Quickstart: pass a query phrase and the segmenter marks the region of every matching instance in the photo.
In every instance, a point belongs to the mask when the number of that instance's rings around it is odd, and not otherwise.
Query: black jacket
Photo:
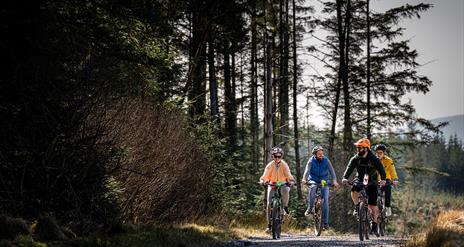
[[[376,172],[380,173],[381,179],[384,180],[386,179],[386,173],[384,168],[381,162],[371,150],[368,150],[368,154],[367,154],[366,158],[356,155],[351,158],[347,167],[344,173],[343,178],[348,179],[355,168],[357,172],[356,177],[362,182],[365,172],[369,174],[369,181],[371,182],[376,181],[378,176]]]

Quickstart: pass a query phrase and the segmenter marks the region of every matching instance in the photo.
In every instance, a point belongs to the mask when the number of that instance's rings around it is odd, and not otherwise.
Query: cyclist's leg
[[[385,207],[390,207],[391,205],[391,186],[388,182],[387,185],[384,186],[383,189],[385,192]]]
[[[308,208],[312,208],[314,206],[316,190],[317,190],[317,185],[311,185],[309,191],[308,198],[309,196],[308,201]]]
[[[377,196],[378,190],[376,184],[367,186],[366,191],[368,199],[368,206],[372,215],[372,218],[373,222],[377,223],[378,213],[377,200]]]
[[[329,188],[328,186],[324,186],[321,191],[324,199],[323,206],[323,213],[324,225],[328,225],[329,221]]]
[[[270,225],[271,208],[272,198],[274,196],[275,190],[273,190],[271,186],[268,186],[267,191],[267,200],[266,213],[267,217],[266,217],[268,225]]]
[[[351,197],[355,206],[354,210],[353,211],[353,215],[357,215],[358,211],[357,213],[358,199],[358,195],[359,191],[363,188],[359,187],[361,186],[353,185],[351,189]]]
[[[358,201],[358,193],[361,189],[361,187],[359,186],[353,185],[351,189],[351,197],[354,204],[357,205]]]
[[[280,189],[282,197],[282,203],[284,208],[288,210],[287,207],[288,209],[289,195],[290,187],[287,187],[285,186]]]

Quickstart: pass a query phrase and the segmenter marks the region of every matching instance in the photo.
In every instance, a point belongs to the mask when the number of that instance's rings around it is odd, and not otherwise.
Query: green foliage
[[[6,37],[0,41],[0,49],[5,56],[7,65],[1,79],[0,98],[0,118],[4,120],[0,124],[0,171],[2,182],[0,188],[0,211],[30,219],[37,218],[41,213],[54,212],[62,222],[78,225],[81,231],[91,231],[95,227],[107,224],[117,219],[119,188],[111,178],[111,172],[118,168],[123,156],[121,149],[114,146],[103,129],[104,122],[95,121],[95,111],[106,102],[121,96],[146,96],[162,100],[170,95],[176,72],[173,60],[177,54],[170,52],[170,44],[160,37],[154,37],[149,21],[135,14],[132,8],[105,0],[99,1],[42,1],[31,4],[25,1],[9,2],[1,6],[1,31]]]
[[[380,43],[379,47],[372,46],[370,78],[371,100],[370,105],[372,129],[383,130],[400,125],[405,125],[410,121],[422,122],[430,127],[430,122],[415,116],[414,106],[409,102],[403,100],[406,94],[411,92],[426,93],[432,84],[431,80],[419,74],[417,70],[420,66],[417,61],[418,52],[410,47],[410,42],[402,39],[404,29],[400,25],[401,21],[412,18],[419,18],[420,14],[428,10],[432,5],[422,3],[415,5],[407,5],[381,12],[370,13],[371,25],[370,37],[373,43]],[[351,121],[354,134],[362,136],[366,134],[367,124],[366,118],[367,106],[366,98],[367,79],[366,52],[367,48],[366,1],[351,1],[351,8],[342,10],[344,30],[349,26],[350,34],[345,34],[348,38],[349,47],[347,54],[348,63],[350,95]],[[335,95],[338,81],[339,46],[337,22],[336,15],[336,5],[333,1],[323,2],[323,12],[327,14],[323,19],[313,19],[312,23],[329,32],[327,36],[320,47],[310,47],[310,49],[317,58],[323,62],[328,71],[325,75],[316,75],[312,77],[316,84],[309,88],[320,106],[329,113],[333,112]],[[348,13],[350,17],[350,23],[345,23]],[[342,117],[342,111],[337,113]]]
[[[199,140],[200,145],[199,149],[207,159],[211,167],[212,175],[212,180],[207,182],[211,183],[211,193],[212,201],[218,209],[226,199],[225,200],[226,195],[230,193],[229,186],[230,181],[232,178],[231,174],[236,174],[233,172],[234,168],[231,161],[232,157],[228,156],[225,140],[217,137],[217,126],[212,121],[208,121],[203,124],[197,124],[192,127],[194,131],[192,131]]]

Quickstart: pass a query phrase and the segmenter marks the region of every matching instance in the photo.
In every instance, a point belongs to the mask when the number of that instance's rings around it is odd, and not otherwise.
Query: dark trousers
[[[385,193],[385,207],[390,207],[391,205],[391,183],[388,181],[386,185],[383,188],[382,186],[382,191],[386,192]]]

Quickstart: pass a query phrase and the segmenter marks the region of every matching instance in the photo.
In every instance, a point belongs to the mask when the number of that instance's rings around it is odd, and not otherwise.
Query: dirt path
[[[382,237],[371,237],[371,239],[360,242],[357,235],[327,236],[322,236],[294,235],[283,234],[281,239],[273,240],[272,237],[252,237],[246,240],[236,241],[222,246],[226,247],[239,246],[259,246],[284,247],[324,246],[382,246],[384,247],[403,246],[406,240],[399,238],[386,236]]]

